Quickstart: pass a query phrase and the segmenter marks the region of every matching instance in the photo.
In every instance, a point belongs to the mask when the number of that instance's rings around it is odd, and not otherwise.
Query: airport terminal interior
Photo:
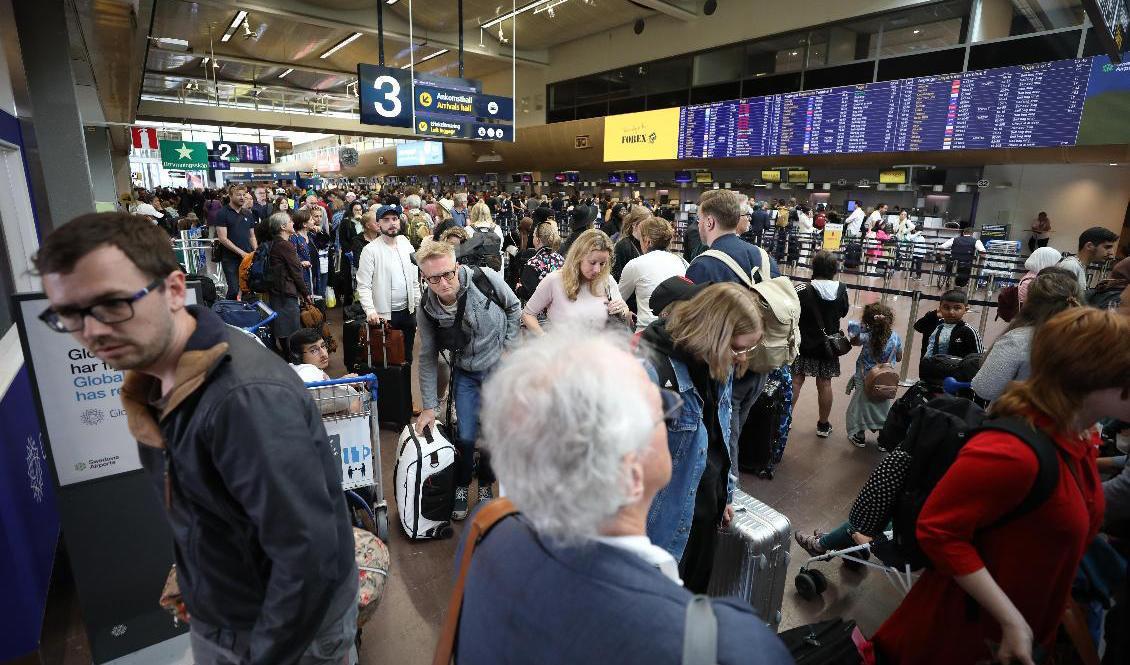
[[[1130,663],[1130,470],[1130,96],[1127,0],[178,0],[0,0],[0,662],[36,664],[501,663]]]

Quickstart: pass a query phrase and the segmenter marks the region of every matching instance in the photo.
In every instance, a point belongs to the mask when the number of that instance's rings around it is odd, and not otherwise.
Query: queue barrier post
[[[900,385],[905,387],[913,384],[907,382],[908,372],[909,368],[915,330],[913,325],[917,319],[917,314],[922,295],[921,291],[916,289],[912,295],[911,305],[903,347],[901,367],[900,368]]]
[[[981,314],[979,326],[979,338],[984,341],[986,326],[987,328],[988,314],[991,306],[988,300],[982,301],[981,310]]]

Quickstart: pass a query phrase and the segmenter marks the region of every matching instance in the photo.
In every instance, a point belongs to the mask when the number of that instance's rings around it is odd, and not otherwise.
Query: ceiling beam
[[[633,3],[642,6],[683,21],[690,21],[698,18],[697,12],[685,8],[669,0],[632,0]]]
[[[215,59],[221,62],[228,62],[253,66],[274,67],[286,69],[290,68],[300,71],[305,71],[325,75],[340,76],[356,78],[357,72],[310,66],[299,63],[281,62],[246,57],[217,54]],[[205,52],[187,52],[150,45],[151,51],[179,56],[184,56],[200,59],[211,56]],[[161,72],[148,69],[146,73],[159,73],[174,74],[171,72]]]
[[[326,8],[314,8],[298,0],[202,0],[178,0],[233,11],[246,10],[253,13],[275,16],[299,22],[331,29],[355,31],[374,36],[378,35],[375,9],[355,10],[338,10]],[[511,61],[511,51],[484,40],[484,46],[479,46],[476,39],[465,39],[464,52],[497,60]],[[384,17],[384,38],[410,43],[407,22],[388,10]],[[458,37],[456,33],[417,31],[413,34],[415,41],[426,40],[428,44],[453,50],[458,50]],[[548,50],[518,49],[514,57],[519,64],[541,67],[549,66]]]
[[[345,97],[349,93],[338,90],[326,89],[322,90],[290,85],[281,85],[270,83],[260,83],[255,81],[239,80],[228,78],[215,80],[207,79],[199,75],[155,70],[146,70],[145,74],[159,77],[187,82],[193,82],[209,84],[213,83],[227,85],[240,86],[275,91],[283,91],[298,95],[314,95],[325,94]],[[147,93],[143,86],[142,94]]]

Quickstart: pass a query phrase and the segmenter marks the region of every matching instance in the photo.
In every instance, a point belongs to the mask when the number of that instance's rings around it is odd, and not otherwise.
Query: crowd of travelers
[[[885,663],[1038,663],[1064,643],[1059,628],[1079,603],[1095,549],[1122,550],[1130,511],[1130,474],[1117,442],[1130,419],[1130,258],[1091,287],[1087,266],[1114,256],[1115,233],[1099,228],[1085,230],[1069,257],[1046,245],[1051,223],[1043,215],[1019,290],[1019,311],[1004,333],[987,345],[966,321],[968,293],[958,284],[912,326],[922,337],[920,384],[903,392],[896,381],[905,346],[888,305],[874,301],[853,321],[843,271],[850,248],[816,251],[827,223],[844,224],[846,239],[899,243],[898,263],[921,271],[917,229],[904,213],[891,223],[886,205],[846,215],[789,201],[758,202],[726,189],[703,192],[682,235],[673,209],[650,201],[353,185],[328,189],[272,184],[214,190],[136,191],[122,198],[123,211],[83,215],[51,232],[33,259],[51,306],[40,319],[126,374],[121,396],[130,427],[168,514],[196,663],[355,663],[359,576],[347,508],[320,412],[302,382],[327,378],[335,330],[304,325],[309,311],[352,306],[366,325],[401,332],[419,399],[410,427],[420,434],[441,426],[445,398],[457,417],[452,432],[457,454],[451,519],[477,526],[490,517],[490,534],[467,527],[452,567],[462,566],[450,653],[461,663],[790,663],[795,657],[744,598],[705,598],[717,560],[719,530],[732,526],[746,441],[761,424],[760,400],[772,392],[782,413],[771,429],[784,438],[808,377],[817,385],[816,437],[828,438],[840,359],[858,348],[848,385],[847,440],[863,448],[874,433],[884,454],[842,526],[812,533],[796,524],[795,541],[815,556],[861,543],[879,543],[898,519],[891,505],[915,458],[911,408],[953,398],[985,419],[937,473],[910,526],[927,564],[903,601],[866,644]],[[186,305],[186,272],[171,240],[186,231],[210,240],[220,299],[265,301],[276,314],[268,347],[227,324],[205,304]],[[1102,603],[1084,602],[1088,635],[1098,637],[1105,612],[1105,656],[1126,663],[1130,625],[1123,573]],[[965,230],[950,242],[959,280],[983,246]],[[928,367],[974,363],[961,398],[943,394],[956,369],[927,381]],[[768,480],[784,449],[779,437],[754,468]],[[812,278],[781,273],[804,250]],[[357,396],[345,390],[334,397],[342,410],[356,410]],[[817,248],[797,247],[797,236],[814,240]],[[683,255],[670,251],[681,234]]]

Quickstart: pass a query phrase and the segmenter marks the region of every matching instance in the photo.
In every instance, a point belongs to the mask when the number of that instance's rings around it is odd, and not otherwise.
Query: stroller
[[[848,522],[860,533],[874,537],[872,541],[845,548],[829,550],[808,559],[794,578],[794,585],[799,595],[806,600],[815,599],[828,588],[827,577],[812,564],[840,558],[848,569],[874,568],[882,571],[889,582],[904,594],[908,592],[915,579],[915,568],[899,552],[893,542],[893,533],[890,527],[897,493],[890,493],[889,486],[901,487],[910,467],[911,457],[900,448],[910,428],[915,411],[935,397],[956,391],[958,397],[974,400],[969,384],[979,368],[981,359],[978,353],[963,358],[952,356],[930,356],[922,359],[919,369],[920,380],[893,404],[879,439],[880,449],[890,452],[872,472],[861,489],[851,509]],[[877,561],[871,561],[874,553]]]

